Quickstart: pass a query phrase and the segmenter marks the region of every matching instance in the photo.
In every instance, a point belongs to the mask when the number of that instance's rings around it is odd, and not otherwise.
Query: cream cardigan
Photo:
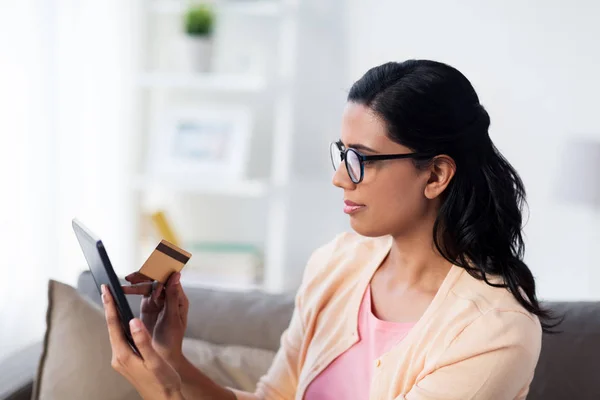
[[[375,372],[372,380],[369,400],[416,400],[525,399],[540,353],[542,332],[539,320],[524,309],[506,289],[492,287],[472,277],[463,268],[452,266],[434,299],[423,315],[403,341],[374,362]],[[239,400],[251,399],[280,400],[302,400],[308,384],[337,357],[358,341],[357,320],[361,297],[375,272],[390,250],[392,243],[391,237],[367,238],[345,232],[313,253],[308,263],[301,286],[296,296],[296,305],[289,327],[282,335],[280,348],[269,371],[259,382],[255,395],[235,391]]]

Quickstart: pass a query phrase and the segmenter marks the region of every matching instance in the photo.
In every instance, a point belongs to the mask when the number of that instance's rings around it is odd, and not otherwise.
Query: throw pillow
[[[44,346],[33,391],[33,400],[74,399],[101,400],[141,399],[135,390],[126,379],[111,368],[111,349],[103,311],[98,307],[79,295],[76,289],[68,285],[50,280],[48,295],[47,326],[44,342]]]

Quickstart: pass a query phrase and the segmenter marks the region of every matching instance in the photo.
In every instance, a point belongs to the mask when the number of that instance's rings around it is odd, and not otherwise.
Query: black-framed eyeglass
[[[354,184],[358,184],[363,180],[364,174],[364,164],[365,162],[386,160],[415,158],[430,158],[431,154],[421,153],[395,154],[375,155],[365,155],[352,148],[344,148],[342,141],[339,141],[330,143],[330,154],[333,167],[336,172],[341,162],[345,162],[346,169],[350,178]]]

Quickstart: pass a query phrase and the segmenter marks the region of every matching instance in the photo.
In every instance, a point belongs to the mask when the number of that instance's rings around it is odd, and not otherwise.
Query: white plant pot
[[[187,66],[191,72],[205,73],[210,72],[212,63],[212,53],[213,43],[211,37],[193,36],[186,35],[184,40],[185,42],[185,48],[187,57]]]

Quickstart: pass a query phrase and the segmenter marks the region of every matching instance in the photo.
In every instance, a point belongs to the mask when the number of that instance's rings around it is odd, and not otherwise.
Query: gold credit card
[[[144,263],[139,272],[146,276],[162,283],[166,283],[167,280],[172,273],[181,271],[181,270],[189,260],[192,254],[165,240],[162,240]]]

